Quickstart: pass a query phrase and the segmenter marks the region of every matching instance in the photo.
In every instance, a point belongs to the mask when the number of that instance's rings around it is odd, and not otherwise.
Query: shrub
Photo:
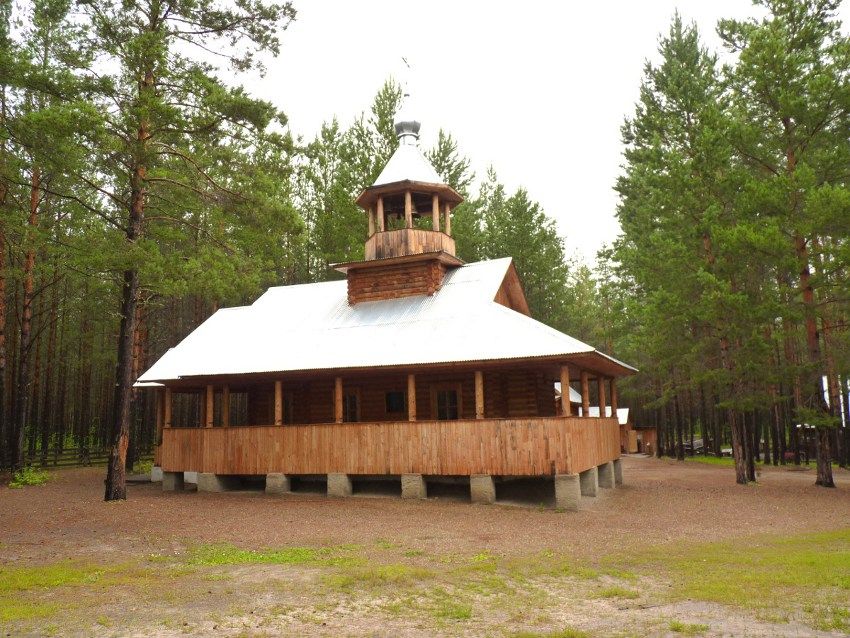
[[[49,474],[47,471],[38,469],[31,466],[27,466],[14,474],[9,485],[10,488],[21,488],[25,486],[36,485],[41,485],[47,482],[49,478]]]

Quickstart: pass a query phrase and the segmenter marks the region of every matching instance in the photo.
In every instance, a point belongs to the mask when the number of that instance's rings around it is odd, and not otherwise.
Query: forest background
[[[328,264],[361,259],[367,218],[352,202],[376,177],[398,144],[392,126],[403,92],[393,79],[378,89],[371,109],[348,122],[329,120],[311,140],[292,137],[281,105],[255,99],[239,86],[239,77],[275,57],[296,8],[257,0],[147,0],[135,3],[57,0],[0,1],[0,464],[15,470],[68,448],[84,460],[95,450],[110,449],[106,498],[124,498],[124,470],[153,447],[153,397],[131,387],[136,376],[220,307],[250,303],[268,286],[320,281],[340,276]],[[460,257],[469,262],[510,255],[514,259],[535,317],[641,369],[623,385],[622,398],[636,424],[658,428],[658,453],[683,458],[696,437],[715,455],[731,444],[738,483],[756,480],[755,462],[786,463],[816,456],[818,485],[832,486],[831,462],[850,463],[850,338],[848,332],[850,246],[850,43],[835,15],[840,3],[832,0],[760,0],[765,19],[718,22],[726,63],[703,45],[696,27],[675,16],[659,41],[659,63],[646,63],[635,111],[622,125],[624,153],[617,214],[623,233],[601,249],[593,267],[567,255],[554,223],[524,189],[508,192],[493,169],[477,177],[450,132],[441,131],[427,154],[444,180],[466,197],[452,223]]]

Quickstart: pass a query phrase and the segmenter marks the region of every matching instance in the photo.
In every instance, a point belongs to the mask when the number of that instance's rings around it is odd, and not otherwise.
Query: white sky
[[[540,2],[468,2],[436,0],[429,2],[317,0],[295,0],[298,18],[283,35],[282,56],[270,62],[265,78],[247,85],[255,95],[271,100],[288,115],[293,132],[309,139],[335,114],[345,126],[369,105],[386,77],[403,78],[402,55],[414,65],[411,87],[422,128],[422,145],[431,146],[440,127],[452,134],[480,177],[491,163],[510,191],[522,185],[556,222],[570,252],[592,261],[598,249],[620,232],[614,214],[617,196],[612,189],[621,165],[620,124],[633,111],[646,58],[655,59],[659,33],[666,32],[676,8],[686,21],[695,21],[710,49],[721,49],[714,28],[719,17],[746,17],[756,12],[748,0],[653,0],[582,3]],[[845,24],[850,18],[848,4],[841,11]]]

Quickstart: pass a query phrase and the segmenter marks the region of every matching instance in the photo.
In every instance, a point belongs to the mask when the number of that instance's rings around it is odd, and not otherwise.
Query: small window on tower
[[[458,420],[460,415],[459,389],[455,387],[443,387],[436,388],[433,397],[433,406],[435,410],[436,420]]]
[[[385,397],[386,413],[389,414],[398,414],[406,412],[406,399],[404,391],[392,391],[386,393]]]

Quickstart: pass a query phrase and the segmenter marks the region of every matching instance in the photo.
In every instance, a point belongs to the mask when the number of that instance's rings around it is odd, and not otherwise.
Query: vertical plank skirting
[[[378,474],[469,475],[478,474],[527,476],[578,473],[618,458],[620,453],[619,427],[615,418],[585,419],[574,417],[536,417],[509,419],[472,419],[452,421],[381,422],[275,426],[233,426],[226,428],[167,428],[163,430],[162,465],[164,471],[195,471],[222,474]]]

